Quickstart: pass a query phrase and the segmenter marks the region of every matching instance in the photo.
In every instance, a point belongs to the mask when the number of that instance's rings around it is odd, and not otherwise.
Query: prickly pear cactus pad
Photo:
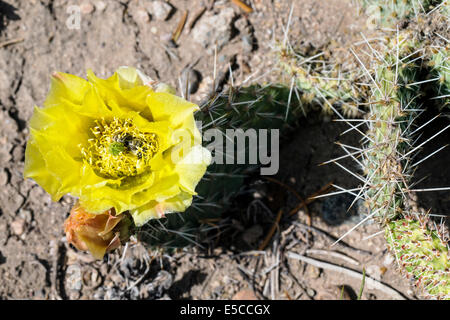
[[[437,230],[432,230],[427,227],[427,217],[417,220],[411,216],[388,223],[386,227],[386,238],[389,250],[394,253],[397,262],[401,271],[405,273],[408,278],[414,278],[416,286],[424,289],[430,297],[441,299],[450,299],[450,259],[447,241],[443,241],[443,234],[439,234]]]
[[[414,48],[408,38],[399,38],[387,44],[388,53],[376,68],[374,75],[371,100],[375,101],[370,105],[369,117],[373,120],[369,124],[369,129],[367,133],[368,144],[364,159],[365,174],[371,187],[367,192],[367,201],[369,206],[376,209],[377,213],[373,215],[383,221],[390,221],[398,216],[403,205],[402,189],[406,188],[406,182],[403,177],[407,159],[409,141],[411,126],[407,124],[414,119],[417,113],[416,100],[420,86],[416,84],[418,79],[418,65],[412,62],[414,58],[411,54]],[[410,56],[400,64],[397,62],[406,56]]]

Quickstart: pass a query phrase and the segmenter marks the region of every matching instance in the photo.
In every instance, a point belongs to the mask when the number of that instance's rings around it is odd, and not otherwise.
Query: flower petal
[[[183,99],[177,96],[164,92],[153,92],[147,96],[147,104],[155,121],[170,121],[173,127],[176,128],[182,125],[185,120],[192,115],[194,111],[199,110],[198,106]]]
[[[68,100],[74,103],[80,104],[82,101],[86,92],[91,86],[88,81],[77,76],[65,73],[59,72],[55,72],[52,76],[51,81],[51,85],[50,90],[44,103],[46,107],[60,104],[61,100],[64,99]]]
[[[168,199],[162,202],[152,201],[149,202],[143,206],[130,211],[136,226],[142,226],[147,222],[152,219],[157,219],[161,218],[165,216],[165,214],[176,212],[182,212],[192,204],[192,196],[186,193],[182,192],[176,196]]]

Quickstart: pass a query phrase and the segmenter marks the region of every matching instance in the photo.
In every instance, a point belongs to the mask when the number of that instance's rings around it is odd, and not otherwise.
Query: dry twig
[[[296,259],[322,269],[327,270],[343,273],[351,277],[361,280],[363,279],[363,274],[344,267],[339,266],[329,263],[320,261],[297,254],[292,252],[288,252],[287,255],[288,258]],[[364,281],[369,285],[385,293],[398,300],[407,300],[402,294],[390,287],[377,280],[366,276]]]
[[[10,39],[0,43],[0,48],[1,48],[24,41],[24,38],[17,38],[15,39]]]

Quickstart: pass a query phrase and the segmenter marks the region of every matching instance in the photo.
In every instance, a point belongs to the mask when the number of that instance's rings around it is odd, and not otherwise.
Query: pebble
[[[88,14],[92,13],[95,9],[95,8],[91,3],[87,2],[83,2],[80,6],[80,9],[82,14]]]
[[[150,21],[150,17],[147,11],[143,8],[138,8],[132,11],[132,13],[133,19],[137,22],[141,24],[147,23]]]
[[[96,1],[95,4],[95,9],[100,12],[102,12],[106,9],[107,5],[107,3],[103,1]]]
[[[19,218],[15,220],[10,224],[10,226],[12,231],[14,235],[21,236],[25,231],[26,226],[26,222],[24,219],[20,218]]]
[[[308,275],[314,279],[315,279],[319,278],[321,273],[320,269],[311,265],[308,265],[307,270]]]
[[[316,295],[316,291],[315,290],[311,288],[307,288],[306,291],[309,297],[314,297]]]
[[[216,42],[219,50],[228,43],[231,38],[232,32],[232,22],[235,15],[235,11],[231,8],[227,8],[222,10],[217,15],[212,15],[208,13],[203,16],[198,22],[192,31],[192,37],[194,40],[205,48],[213,48]]]
[[[233,296],[231,300],[258,300],[258,299],[253,291],[249,289],[245,289],[238,292]]]
[[[76,291],[80,291],[82,287],[82,281],[81,268],[78,264],[69,265],[66,271],[66,285],[68,290]]]
[[[0,170],[0,186],[3,186],[7,184],[8,180],[8,173],[7,175],[6,171],[2,170],[1,172]]]
[[[26,223],[31,223],[32,219],[32,215],[31,211],[24,209],[19,209],[18,216],[23,219],[24,219]]]
[[[160,41],[164,43],[170,42],[172,39],[172,34],[170,33],[162,33],[159,38],[160,38]]]
[[[147,8],[151,15],[155,17],[158,20],[166,20],[169,16],[173,9],[171,5],[166,2],[158,1],[153,1]]]

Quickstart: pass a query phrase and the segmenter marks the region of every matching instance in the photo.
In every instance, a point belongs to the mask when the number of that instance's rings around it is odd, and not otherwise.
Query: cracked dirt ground
[[[270,224],[242,225],[236,221],[236,233],[249,244],[244,250],[231,245],[206,250],[190,248],[171,255],[146,251],[140,244],[130,245],[125,253],[121,251],[107,255],[103,261],[96,261],[68,246],[61,227],[74,201],[69,195],[56,203],[33,181],[23,179],[24,151],[29,131],[27,125],[35,105],[42,105],[49,87],[51,72],[58,70],[84,77],[89,67],[100,77],[108,77],[118,66],[127,65],[139,68],[152,77],[171,84],[181,92],[188,72],[192,86],[190,99],[198,103],[205,97],[213,82],[214,44],[218,45],[217,63],[219,76],[232,67],[234,80],[239,83],[253,73],[260,74],[273,66],[269,53],[273,37],[281,35],[281,25],[286,23],[291,0],[251,0],[254,11],[248,15],[229,1],[170,0],[170,12],[145,13],[151,0],[94,1],[38,0],[0,0],[0,44],[13,39],[11,44],[0,47],[0,299],[229,299],[249,288],[258,299],[339,299],[341,286],[346,288],[344,298],[353,298],[361,283],[357,280],[286,258],[284,254],[288,250],[305,253],[309,249],[330,250],[330,240],[319,234],[307,232],[291,220],[282,221],[282,227],[264,251],[253,251],[267,234]],[[324,124],[310,121],[284,146],[282,154],[282,171],[277,177],[306,197],[334,178],[350,186],[352,181],[334,169],[318,169],[316,165],[336,155],[337,150],[332,144],[344,128],[328,122]],[[354,38],[365,26],[356,17],[356,9],[349,1],[339,0],[316,1],[304,0],[297,3],[291,28],[307,43],[319,46],[330,40],[344,44]],[[382,236],[363,241],[364,237],[378,231],[376,225],[367,225],[351,234],[346,241],[349,246],[365,250],[341,248],[343,253],[357,261],[357,265],[328,257],[336,264],[341,264],[359,271],[365,266],[369,274],[378,275],[382,281],[412,299],[416,294],[406,281],[398,274],[388,257]],[[263,203],[286,203],[295,208],[294,198],[287,191],[280,195],[270,185],[261,197],[239,204],[252,214],[267,214],[272,221],[276,215]],[[321,217],[325,202],[319,201],[310,206],[313,225],[336,238],[352,226],[351,222],[331,227]],[[81,5],[80,29],[71,29],[67,26],[69,5]],[[186,9],[189,13],[184,30],[175,45],[169,41]],[[377,289],[366,288],[363,299],[391,299],[389,295]],[[305,223],[306,213],[300,211],[293,221]]]

